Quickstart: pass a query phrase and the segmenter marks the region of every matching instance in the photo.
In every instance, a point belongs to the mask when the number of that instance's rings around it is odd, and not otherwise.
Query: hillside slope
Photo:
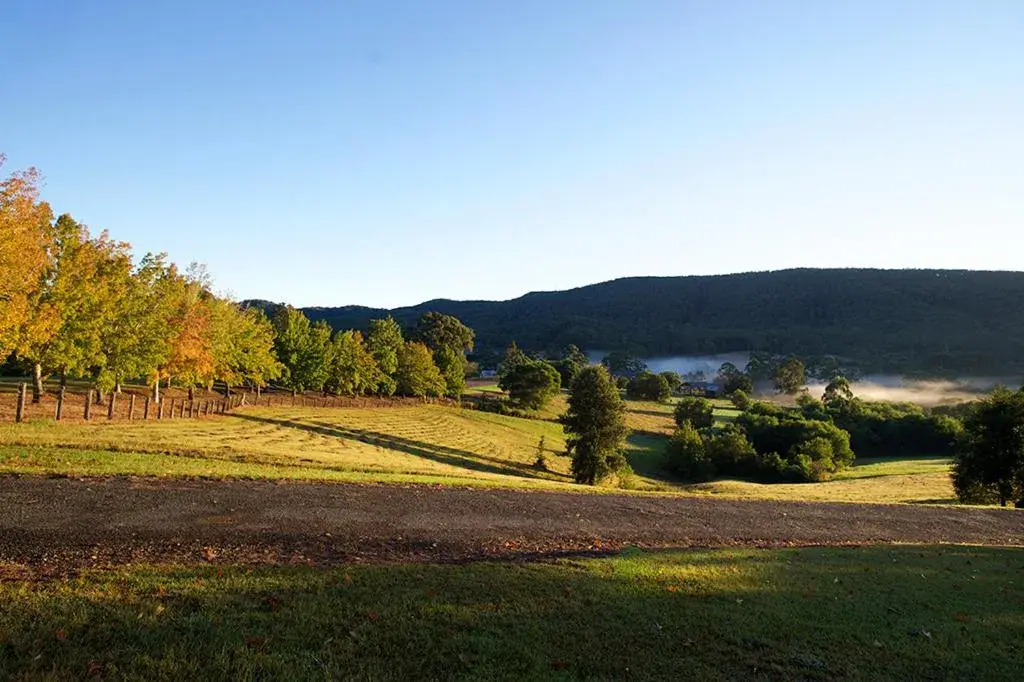
[[[933,270],[799,269],[783,271],[712,276],[626,278],[565,291],[531,293],[513,300],[496,302],[436,300],[390,311],[355,306],[305,308],[311,319],[324,319],[336,328],[363,328],[370,319],[390,313],[407,325],[428,309],[454,314],[476,330],[480,348],[501,348],[514,338],[523,348],[555,350],[571,342],[588,349],[627,348],[644,355],[700,354],[755,350],[807,355],[834,354],[851,358],[866,370],[999,375],[1024,371],[1021,339],[1024,334],[1024,273]]]

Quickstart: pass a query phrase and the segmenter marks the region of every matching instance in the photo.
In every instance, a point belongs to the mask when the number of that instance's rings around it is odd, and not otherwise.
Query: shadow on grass
[[[572,560],[546,564],[356,565],[327,569],[300,567],[252,567],[137,568],[87,573],[68,582],[0,583],[0,672],[12,679],[110,677],[189,679],[542,679],[546,678],[619,679],[689,679],[1013,679],[1018,675],[1024,624],[1019,605],[1024,554],[1020,549],[882,546],[856,549],[700,550],[628,554],[605,560]]]
[[[426,442],[366,429],[349,428],[326,422],[305,422],[256,416],[251,414],[233,413],[230,417],[312,432],[329,437],[353,440],[380,447],[401,452],[451,466],[479,472],[549,480],[570,480],[568,475],[548,471],[546,476],[540,476],[538,470],[528,464],[514,462],[475,452]]]
[[[627,438],[626,460],[636,474],[667,482],[674,482],[667,475],[663,468],[665,458],[664,449],[668,439],[666,435],[651,431],[633,430]]]

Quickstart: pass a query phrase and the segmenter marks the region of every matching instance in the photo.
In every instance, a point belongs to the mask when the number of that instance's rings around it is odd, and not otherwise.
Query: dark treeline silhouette
[[[1018,340],[1024,328],[1024,309],[1017,305],[1024,295],[1024,273],[928,270],[800,269],[784,271],[713,276],[626,278],[561,292],[534,293],[503,302],[435,300],[389,311],[358,306],[305,308],[310,320],[326,320],[334,329],[365,328],[369,320],[391,314],[402,324],[410,327],[427,310],[454,315],[476,331],[478,349],[500,350],[513,338],[525,349],[555,351],[571,344],[590,349],[626,349],[636,355],[686,355],[758,350],[806,357],[831,354],[851,359],[862,371],[930,375],[1003,375],[1024,373],[1024,354],[1020,354]]]

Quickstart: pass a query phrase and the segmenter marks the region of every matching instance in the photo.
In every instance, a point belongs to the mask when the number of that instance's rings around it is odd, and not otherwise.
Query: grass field
[[[16,569],[8,566],[0,583],[0,678],[291,679],[578,679],[1017,679],[1024,656],[1024,549],[889,546],[860,548],[630,552],[615,558],[512,564],[346,566],[330,569],[295,567],[130,567],[107,571],[87,571],[67,580],[37,581],[19,579]]]
[[[141,422],[56,423],[46,420],[0,425],[0,472],[70,475],[133,475],[270,478],[351,481],[442,483],[462,485],[581,489],[571,483],[568,458],[563,455],[565,438],[558,423],[541,419],[524,419],[436,405],[321,409],[307,408],[249,408],[227,416],[196,420],[168,420]],[[633,432],[628,441],[627,456],[636,475],[625,482],[636,490],[764,498],[880,502],[953,502],[947,460],[932,459],[859,464],[826,483],[772,486],[731,480],[690,486],[666,479],[661,467],[665,439],[673,429],[670,404],[628,402],[627,420]],[[544,437],[548,471],[534,468],[539,438]]]

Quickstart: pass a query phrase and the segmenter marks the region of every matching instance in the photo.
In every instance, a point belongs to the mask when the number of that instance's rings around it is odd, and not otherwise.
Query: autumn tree
[[[30,324],[44,277],[50,266],[51,211],[49,205],[39,199],[39,173],[34,169],[10,174],[0,182],[0,289],[0,357],[5,358],[19,346],[27,343],[31,344],[36,339],[24,337],[26,333],[47,336],[54,331],[44,320],[36,320],[37,325]],[[0,167],[4,165],[5,157],[0,153]]]
[[[572,454],[571,469],[576,482],[593,485],[613,474],[620,472],[627,466],[623,451],[625,439],[629,432],[625,422],[625,407],[617,389],[607,369],[601,366],[593,366],[583,369],[577,376],[570,389],[567,412],[560,420],[567,435],[567,446]]]
[[[50,333],[40,334],[38,328],[24,333],[17,354],[33,366],[33,401],[38,402],[41,396],[43,379],[54,372],[59,373],[63,381],[70,374],[100,379],[107,362],[103,347],[104,332],[117,322],[118,304],[126,292],[131,275],[131,256],[127,244],[114,242],[104,233],[93,239],[87,229],[66,214],[59,217],[51,229],[49,243],[49,267],[40,286],[33,313],[33,321],[45,320]]]

